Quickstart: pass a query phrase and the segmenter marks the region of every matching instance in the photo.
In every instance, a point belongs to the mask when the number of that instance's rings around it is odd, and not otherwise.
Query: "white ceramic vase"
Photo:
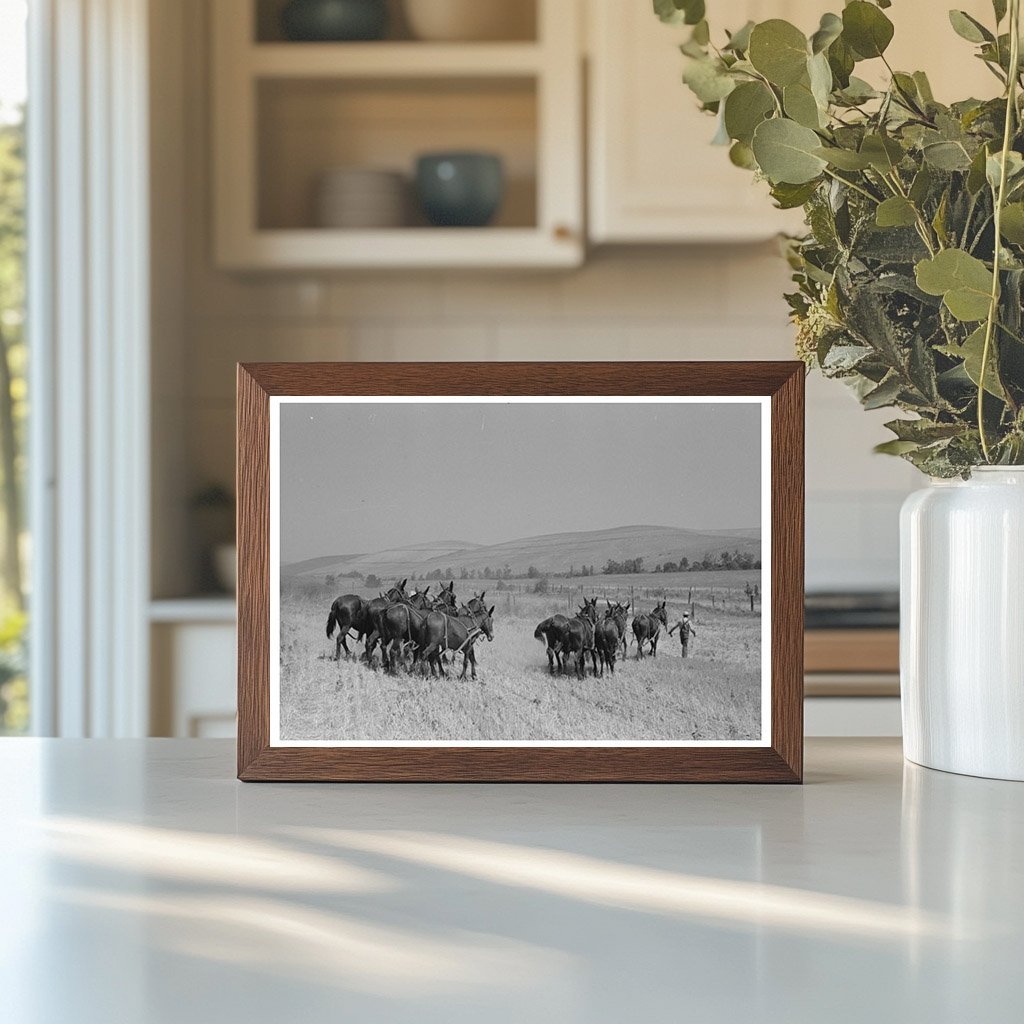
[[[975,470],[970,480],[938,481],[908,497],[901,512],[901,613],[900,646],[904,755],[914,763],[955,773],[1024,781],[1024,467],[983,467]]]

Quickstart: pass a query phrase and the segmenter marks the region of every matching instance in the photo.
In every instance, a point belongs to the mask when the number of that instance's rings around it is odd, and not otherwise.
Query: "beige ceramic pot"
[[[406,17],[414,36],[425,41],[476,41],[521,40],[535,38],[534,5],[526,0],[403,0]]]

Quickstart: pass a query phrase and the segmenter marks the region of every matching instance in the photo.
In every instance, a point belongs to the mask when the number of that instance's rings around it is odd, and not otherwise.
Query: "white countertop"
[[[234,745],[223,741],[64,741],[0,740],[0,997],[4,1024],[163,1024],[167,1022],[431,1022],[787,1022],[1016,1022],[1024,1013],[1024,785],[945,775],[902,763],[897,740],[810,740],[804,787],[647,786],[245,785],[234,782]]]

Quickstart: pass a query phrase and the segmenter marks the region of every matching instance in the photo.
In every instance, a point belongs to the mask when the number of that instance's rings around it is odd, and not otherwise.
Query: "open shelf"
[[[346,80],[272,80],[259,83],[257,104],[258,168],[258,227],[262,230],[325,230],[315,215],[315,198],[321,176],[334,167],[363,167],[397,172],[405,177],[407,196],[404,227],[378,229],[388,233],[430,228],[415,199],[414,179],[416,159],[425,152],[477,150],[499,154],[505,171],[505,196],[491,226],[461,232],[460,240],[496,229],[537,227],[537,119],[535,79],[377,80]]]
[[[383,42],[379,43],[316,43],[304,44],[282,43],[251,46],[245,59],[256,78],[291,77],[354,77],[403,78],[442,74],[446,77],[459,76],[478,76],[537,75],[542,69],[543,52],[535,43],[454,43]]]
[[[507,42],[536,41],[538,33],[537,0],[502,0],[502,9],[499,13],[505,24],[500,36],[501,40]],[[289,41],[285,39],[281,23],[281,14],[288,0],[244,0],[251,5],[254,16],[253,29],[249,38],[259,44],[271,44],[284,41],[290,46],[308,47],[316,44]],[[361,42],[354,45],[375,47],[387,42],[404,41],[418,43],[406,11],[406,0],[388,0],[388,24],[384,39],[380,42],[375,41]],[[563,3],[569,0],[558,0]]]
[[[213,71],[214,241],[217,264],[227,269],[323,269],[357,267],[568,267],[583,260],[582,174],[582,84],[576,5],[560,0],[525,0],[536,18],[531,40],[506,42],[432,43],[404,39],[359,43],[283,43],[276,34],[279,0],[219,0],[213,7]],[[325,174],[337,169],[362,168],[403,174],[412,201],[416,160],[420,155],[454,150],[497,154],[502,160],[506,185],[501,207],[489,226],[467,229],[430,227],[414,200],[402,217],[389,212],[380,220],[402,225],[355,230],[321,226],[315,198]]]
[[[274,266],[282,269],[353,268],[378,267],[398,268],[441,267],[458,268],[501,267],[519,268],[568,267],[579,265],[580,259],[571,239],[550,241],[539,236],[535,229],[499,229],[410,228],[406,229],[371,231],[340,231],[319,229],[259,231],[251,237],[234,265],[241,268]],[[231,255],[227,254],[226,265],[231,266]]]

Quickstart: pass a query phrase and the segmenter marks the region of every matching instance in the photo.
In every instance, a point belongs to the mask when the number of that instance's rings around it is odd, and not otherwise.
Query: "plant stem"
[[[852,189],[867,198],[877,206],[880,200],[865,189],[853,182],[839,176],[826,167],[823,172],[834,180]]]
[[[907,201],[913,209],[917,224],[917,232],[928,250],[930,255],[935,257],[936,251],[932,243],[931,229],[920,210],[909,198],[898,176],[898,172],[894,168],[890,175],[882,175],[883,180],[887,181],[899,196]],[[943,249],[940,238],[936,237],[935,242]]]
[[[993,335],[998,314],[1001,262],[1001,228],[1003,207],[1005,203],[1008,160],[1016,117],[1016,92],[1018,84],[1019,56],[1019,30],[1020,0],[1010,0],[1009,20],[1010,50],[1010,70],[1007,83],[1006,108],[998,190],[995,198],[993,271],[989,311],[986,323],[978,387],[978,420],[980,441],[986,462],[991,463],[992,456],[984,420],[984,403],[986,376],[991,355]]]

